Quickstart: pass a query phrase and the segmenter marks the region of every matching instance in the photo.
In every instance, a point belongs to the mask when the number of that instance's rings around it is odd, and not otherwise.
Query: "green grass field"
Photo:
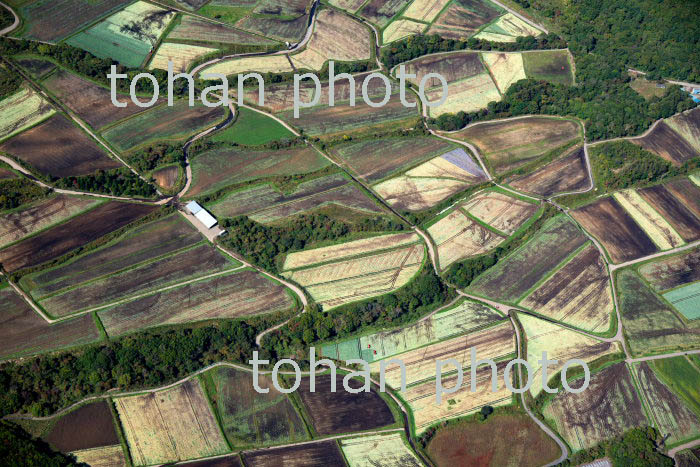
[[[523,63],[527,77],[533,79],[545,80],[554,83],[568,85],[573,85],[573,75],[567,51],[539,51],[533,52],[523,53]]]
[[[667,359],[655,360],[651,363],[653,368],[662,380],[686,401],[696,414],[700,414],[700,372],[684,355]]]
[[[294,136],[292,132],[275,120],[261,113],[239,106],[237,119],[235,123],[224,130],[215,134],[211,141],[218,142],[236,143],[243,145],[260,145],[284,138],[290,138]]]
[[[234,25],[239,20],[250,13],[252,7],[233,7],[214,5],[210,4],[203,7],[197,12],[198,14],[224,22]]]

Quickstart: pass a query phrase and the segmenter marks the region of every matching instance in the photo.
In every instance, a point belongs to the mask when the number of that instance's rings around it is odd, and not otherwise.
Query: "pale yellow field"
[[[480,194],[466,202],[461,207],[467,211],[475,217],[487,224],[504,233],[511,234],[517,230],[534,212],[534,206],[531,204],[498,192],[489,191]]]
[[[56,111],[42,97],[31,89],[24,88],[16,93],[0,101],[0,141],[22,131],[51,116]]]
[[[471,223],[464,227],[455,234],[442,242],[438,243],[438,253],[440,269],[444,270],[453,263],[459,260],[484,253],[494,248],[504,240],[504,238],[470,220],[467,216],[456,210],[449,216],[441,220],[446,219],[452,215],[458,213]],[[460,220],[457,224],[463,224]]]
[[[457,236],[466,229],[472,226],[474,222],[461,212],[458,210],[454,210],[448,215],[444,217],[428,228],[428,233],[437,245],[440,245]]]
[[[681,114],[667,119],[665,121],[670,127],[683,137],[695,150],[700,152],[700,139],[698,136],[698,130],[696,126],[692,125],[689,118],[681,118],[685,116]],[[700,111],[696,109],[689,113],[696,113]]]
[[[148,16],[157,13],[164,13],[166,10],[144,1],[138,1],[109,17],[106,22],[110,30],[116,34],[135,38],[143,42],[149,42],[149,37],[158,39],[170,22],[175,16],[175,12],[171,11],[163,16],[161,21],[153,21],[144,26],[143,20]],[[143,36],[129,31],[122,31],[122,27],[132,23],[139,23]]]
[[[527,349],[527,361],[532,369],[531,378],[532,383],[530,391],[535,398],[542,390],[542,368],[539,362],[542,358],[542,352],[546,351],[548,360],[558,360],[558,364],[553,364],[548,367],[548,375],[549,381],[559,371],[569,359],[580,359],[588,363],[604,355],[618,352],[618,343],[603,342],[566,328],[519,312],[517,316],[521,323],[526,337]]]
[[[661,215],[657,212],[634,190],[624,190],[614,194],[614,197],[661,250],[674,248],[684,244],[683,240],[680,236]]]
[[[429,113],[432,118],[447,113],[455,113],[459,111],[470,112],[486,108],[489,102],[494,101],[500,101],[501,97],[496,86],[488,73],[482,73],[466,79],[448,84],[448,96],[446,100],[442,105],[429,108]],[[428,102],[436,102],[440,100],[442,95],[442,91],[440,87],[436,89],[425,91]]]
[[[453,164],[440,156],[438,156],[406,172],[405,175],[412,177],[427,177],[450,178],[454,178],[471,182],[477,180],[477,177],[476,177],[467,171]]]
[[[692,174],[694,175],[690,175],[689,177],[692,182],[698,186],[700,186],[700,174]]]
[[[594,245],[589,245],[571,261],[534,291],[527,298],[520,302],[521,305],[541,314],[590,332],[604,332],[609,328],[611,316],[614,307],[610,282],[602,257]],[[585,268],[577,270],[577,259],[585,260],[591,257],[597,258],[594,262],[589,263]]]
[[[506,388],[503,372],[507,362],[500,362],[497,366],[497,391],[492,393],[491,380],[492,373],[489,367],[485,365],[478,368],[476,377],[477,391],[471,393],[471,372],[467,369],[464,374],[461,389],[452,394],[443,394],[442,404],[438,405],[435,398],[436,384],[434,380],[425,382],[411,387],[401,394],[402,398],[407,401],[412,410],[417,434],[422,433],[426,428],[440,420],[458,417],[474,412],[486,405],[494,406],[507,405],[512,402],[512,393]],[[456,376],[442,377],[442,387],[451,388],[456,384]]]
[[[392,433],[385,435],[375,435],[341,440],[340,443],[343,453],[350,467],[388,467],[395,466],[418,467],[422,464],[411,450],[405,444],[402,433]]]
[[[217,49],[186,44],[176,43],[162,43],[152,60],[150,65],[150,69],[160,69],[167,70],[169,61],[173,61],[173,67],[175,72],[185,72],[188,68],[190,64],[200,57],[216,51]]]
[[[401,209],[414,210],[419,210],[428,208],[468,186],[466,182],[452,179],[432,178],[409,177],[402,175],[377,184],[373,187],[377,193],[391,205],[395,207],[399,206]]]
[[[493,42],[499,42],[503,43],[512,42],[516,42],[516,37],[508,35],[489,32],[485,31],[482,31],[474,36],[474,38]]]
[[[273,56],[253,57],[247,57],[219,62],[203,69],[201,73],[218,73],[226,75],[233,75],[245,72],[249,72],[253,71],[261,73],[265,73],[270,72],[274,73],[285,72],[292,72],[293,70],[289,61],[286,55],[271,55]],[[231,83],[232,89],[235,84]]]
[[[427,22],[431,22],[449,2],[449,0],[414,0],[408,8],[404,12],[402,15],[404,17]]]
[[[87,449],[72,452],[71,454],[75,455],[79,463],[83,463],[91,466],[92,467],[112,467],[125,466],[127,465],[123,450],[121,445],[116,445],[114,446],[110,446]]]
[[[383,43],[386,44],[403,38],[415,34],[421,33],[426,26],[427,25],[404,19],[400,19],[392,22],[383,32]]]
[[[371,38],[369,30],[361,23],[342,13],[332,10],[323,10],[318,14],[315,24],[315,29],[305,49],[301,53],[291,56],[294,65],[298,68],[306,68],[319,71],[327,60],[351,61],[366,60],[371,57]]]
[[[385,235],[363,239],[335,245],[291,253],[286,258],[283,267],[284,270],[288,270],[302,267],[333,260],[338,260],[367,252],[368,251],[392,248],[407,244],[414,243],[419,240],[418,235],[414,233],[402,233],[398,234]]]
[[[531,26],[511,13],[507,13],[499,18],[493,23],[487,27],[481,32],[475,36],[478,39],[482,39],[497,42],[515,42],[517,36],[536,36],[540,34],[540,30]]]
[[[510,322],[503,322],[502,324],[466,335],[460,336],[396,355],[404,364],[406,369],[406,386],[426,380],[434,379],[436,374],[436,360],[455,359],[465,368],[470,366],[471,359],[470,348],[475,347],[477,351],[477,358],[481,359],[485,358],[496,359],[515,353],[514,331]],[[400,388],[401,374],[399,365],[390,364],[385,367],[386,383],[396,389]],[[370,364],[370,372],[379,374],[381,361],[377,361]],[[445,368],[445,372],[454,371],[454,367]]]
[[[512,84],[522,79],[526,79],[522,55],[521,53],[502,53],[493,52],[489,53],[481,53],[484,61],[490,70],[501,93],[505,93]]]
[[[228,452],[228,446],[220,431],[216,420],[197,380],[191,380],[173,388],[155,393],[118,398],[114,400],[134,463],[138,465],[146,465],[211,456]]]

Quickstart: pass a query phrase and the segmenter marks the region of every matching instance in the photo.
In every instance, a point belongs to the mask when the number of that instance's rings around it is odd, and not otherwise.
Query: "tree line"
[[[94,174],[79,176],[71,176],[58,179],[54,183],[57,188],[98,193],[104,193],[116,196],[151,198],[156,195],[156,190],[152,185],[146,182],[126,167],[122,167],[106,171],[104,170],[97,170]]]

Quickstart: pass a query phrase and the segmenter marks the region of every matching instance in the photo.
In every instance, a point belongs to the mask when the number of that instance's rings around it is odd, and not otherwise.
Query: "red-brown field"
[[[330,390],[331,375],[317,375],[315,392],[310,392],[310,381],[307,376],[302,381],[297,393],[304,404],[314,429],[320,435],[328,435],[368,430],[392,424],[395,420],[391,411],[386,402],[375,391],[352,394],[343,389],[343,375],[336,375],[336,384],[338,389],[334,394]],[[361,387],[363,383],[352,379],[350,386],[355,389]]]
[[[682,201],[685,207],[694,213],[696,217],[700,218],[700,187],[693,184],[690,180],[683,178],[664,185],[666,189],[670,191],[675,197]]]
[[[156,207],[143,204],[108,202],[80,216],[74,218],[65,223],[49,229],[0,251],[0,262],[9,273],[25,267],[34,266],[59,257],[98,238],[122,227],[154,211]]]
[[[476,0],[458,0],[449,6],[437,19],[433,26],[439,28],[439,31],[433,31],[432,29],[428,32],[436,32],[444,37],[458,39],[470,36],[482,26],[499,16],[500,12],[493,4]]]
[[[60,451],[67,452],[97,447],[115,445],[120,443],[115,428],[113,417],[108,402],[103,400],[85,405],[61,417],[43,439],[56,449]]]
[[[656,210],[663,216],[686,242],[691,242],[700,239],[700,219],[693,214],[689,209],[685,207],[682,200],[677,197],[663,185],[656,186],[639,190],[640,195]]]
[[[243,454],[245,464],[250,467],[339,467],[345,465],[341,451],[335,441],[331,440],[296,446],[262,450]]]
[[[122,167],[120,163],[110,158],[100,149],[98,145],[77,127],[61,115],[55,115],[45,122],[12,138],[0,146],[0,150],[7,152],[30,164],[38,170],[51,176],[60,178],[64,177],[91,174],[98,170],[107,170]]]
[[[674,288],[684,284],[700,281],[700,248],[695,250],[666,258],[645,264],[638,269],[641,274],[657,291],[662,291]]]
[[[409,0],[371,0],[360,10],[359,15],[369,21],[382,27],[386,25],[396,13],[409,3]]]
[[[605,198],[571,212],[573,217],[589,232],[601,242],[609,254],[613,262],[620,263],[651,254],[659,250],[647,235],[626,212],[614,198]]]
[[[152,176],[160,187],[166,189],[173,189],[178,179],[179,173],[179,168],[176,166],[171,166],[160,169],[153,172]]]
[[[515,188],[523,191],[546,197],[559,193],[581,190],[589,186],[590,180],[588,176],[583,148],[577,146],[566,155],[555,160],[527,175],[517,178],[509,184]]]
[[[98,130],[109,124],[145,110],[135,105],[127,98],[120,96],[120,101],[127,103],[127,107],[117,107],[112,104],[109,90],[60,68],[56,73],[52,74],[44,83],[48,90],[58,97],[64,104],[92,127]]]
[[[642,138],[631,140],[631,141],[656,154],[676,165],[680,165],[687,160],[696,157],[700,157],[700,153],[696,150],[684,139],[669,126],[666,122],[663,121],[658,123],[652,132]]]
[[[406,66],[407,73],[415,73],[416,77],[408,80],[418,86],[425,74],[432,73],[440,73],[448,83],[477,75],[484,72],[484,67],[477,52],[458,52],[456,53],[433,55],[426,56],[407,63]],[[440,85],[440,81],[436,78],[430,78],[426,83],[426,89]]]

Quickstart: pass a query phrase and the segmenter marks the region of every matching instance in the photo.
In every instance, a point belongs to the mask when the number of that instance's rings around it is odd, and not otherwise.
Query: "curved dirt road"
[[[11,7],[4,3],[0,2],[0,7],[3,7],[11,12],[14,17],[14,23],[11,25],[1,30],[0,31],[0,36],[3,36],[15,30],[20,24],[20,18],[16,13]]]

